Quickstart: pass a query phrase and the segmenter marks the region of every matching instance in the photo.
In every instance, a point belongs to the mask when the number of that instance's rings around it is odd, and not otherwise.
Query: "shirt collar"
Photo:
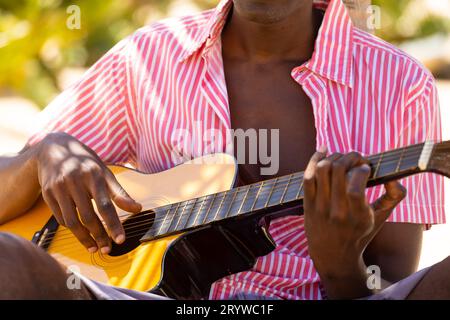
[[[198,34],[194,37],[190,43],[186,48],[184,53],[180,56],[180,61],[184,61],[194,54],[200,50],[203,50],[202,55],[205,55],[208,49],[219,37],[221,33],[227,19],[228,14],[232,5],[232,0],[221,0],[217,7],[213,11],[206,24]],[[205,42],[209,45],[204,46]]]
[[[304,66],[308,68],[312,71],[326,78],[350,87],[353,85],[353,25],[348,12],[342,0],[331,0],[326,9],[323,21],[318,33],[313,54],[311,58]]]
[[[306,68],[326,78],[347,86],[352,86],[353,82],[353,25],[344,3],[340,0],[315,0],[314,5],[318,8],[324,9],[325,13],[324,18],[316,39],[314,51],[311,59],[299,68]],[[219,4],[213,11],[206,24],[198,34],[192,40],[186,48],[184,54],[181,55],[180,61],[184,61],[197,52],[201,51],[203,57],[208,50],[219,38],[223,27],[226,22],[229,11],[232,5],[232,0],[221,0]]]

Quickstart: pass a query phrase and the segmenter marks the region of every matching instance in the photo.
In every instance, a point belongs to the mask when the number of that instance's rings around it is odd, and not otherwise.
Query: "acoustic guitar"
[[[123,187],[139,202],[143,204],[144,211],[133,215],[117,209],[126,233],[126,241],[120,245],[113,244],[112,250],[108,256],[100,253],[90,254],[67,229],[57,225],[44,201],[40,199],[29,212],[1,226],[0,231],[11,232],[31,240],[65,266],[77,268],[81,274],[94,280],[125,288],[151,292],[177,299],[199,299],[207,297],[212,283],[225,276],[250,269],[258,257],[268,254],[275,248],[275,244],[266,230],[266,219],[281,212],[298,207],[297,213],[302,214],[303,184],[303,173],[300,172],[233,189],[237,168],[234,157],[224,154],[214,154],[195,159],[166,171],[155,174],[146,174],[122,167],[110,167]],[[368,187],[374,186],[415,174],[426,172],[432,172],[450,177],[450,141],[439,143],[428,142],[386,152],[368,157],[372,168]]]

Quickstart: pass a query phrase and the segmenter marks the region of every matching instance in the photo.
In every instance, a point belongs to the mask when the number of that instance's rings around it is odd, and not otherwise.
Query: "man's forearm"
[[[5,222],[24,212],[31,207],[38,197],[40,193],[40,187],[38,179],[36,160],[36,154],[38,149],[38,145],[28,148],[17,154],[5,156],[0,156],[0,224]]]

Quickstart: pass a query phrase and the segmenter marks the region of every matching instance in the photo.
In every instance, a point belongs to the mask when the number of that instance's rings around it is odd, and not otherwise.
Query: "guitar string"
[[[369,161],[373,164],[377,163],[375,166],[382,164],[379,162],[380,159],[381,161],[381,156],[376,155],[378,156],[373,156],[369,158]],[[418,156],[418,154],[412,154],[410,153],[416,151],[413,149],[409,151],[409,155],[404,157],[403,158],[403,159],[400,158],[404,163],[406,159],[408,159],[412,156]],[[389,161],[386,161],[387,159],[392,160],[392,156],[396,156],[394,152],[392,152],[390,159],[386,156],[384,160],[383,159],[383,164],[390,164],[393,162]],[[300,172],[284,176],[278,179],[288,178],[295,175],[301,174],[304,172]],[[134,214],[125,215],[121,215],[120,217],[124,217],[129,216]],[[268,180],[264,181],[264,182],[268,182],[276,179],[270,179],[272,180]],[[399,161],[399,159],[395,157],[394,161]],[[396,150],[397,152],[398,154],[401,149],[398,149]],[[263,182],[261,182],[258,182],[254,184],[259,184]],[[210,195],[208,195],[204,197],[208,197]],[[373,160],[377,160],[379,161],[376,161]],[[378,157],[378,159],[375,158]],[[416,146],[419,147],[421,146]],[[247,186],[242,186],[245,187]]]
[[[281,183],[286,182],[286,178],[287,179],[291,178],[291,184],[296,183],[296,179],[301,177],[297,177],[293,178],[294,175],[302,175],[303,171],[295,174],[281,177],[276,181],[276,179],[272,179],[267,181],[264,187],[269,187]],[[254,184],[241,187],[229,190],[226,192],[217,193],[216,195],[221,194],[223,198],[217,198],[219,199],[226,198],[228,194],[238,193],[242,191],[246,191],[255,185],[258,187],[262,187],[262,181]],[[152,211],[151,213],[142,214],[120,215],[120,218],[131,216],[127,221],[128,222],[133,219],[137,219],[141,220],[141,218],[147,215],[155,215]],[[169,207],[167,211],[166,215],[170,213],[171,207],[177,203],[152,209],[159,211],[166,211],[164,208]],[[275,188],[273,188],[272,192],[278,191],[282,188],[291,188],[287,185],[280,185]],[[195,202],[190,203],[188,202],[196,199],[191,199],[186,201],[180,202],[185,204],[179,207],[185,207],[185,208],[194,203]],[[196,198],[198,203],[201,203],[197,200],[204,198],[203,202],[208,200],[207,198],[212,196],[213,194],[197,198]],[[165,220],[162,217],[160,218],[153,219],[152,223],[154,224]],[[412,157],[410,155],[403,157],[402,162]],[[142,225],[146,225],[150,222],[142,222],[140,221],[135,223],[141,223]],[[261,193],[264,194],[271,191],[272,187],[268,190]],[[60,234],[63,235],[65,230],[60,230]],[[216,209],[216,206],[212,206],[208,213],[212,209]],[[68,234],[73,233],[68,229],[66,229]],[[56,233],[54,232],[47,234],[49,236]],[[187,214],[193,214],[190,210]],[[128,223],[127,226],[131,226],[133,224]],[[251,200],[255,198],[247,198]],[[247,199],[243,199],[243,201],[247,201]],[[191,208],[195,208],[194,204]],[[175,211],[172,215],[176,215]],[[272,182],[273,181],[270,185],[268,181]],[[232,191],[236,189],[235,193]],[[181,217],[183,215],[177,214]],[[383,164],[387,164],[384,161]]]
[[[137,219],[142,217],[145,215],[153,214],[154,213],[149,213],[147,214],[131,214],[119,215],[119,218],[124,218],[131,217],[128,221],[135,218]],[[295,176],[296,175],[302,174],[304,172],[300,172],[294,174],[281,177],[280,177],[278,182],[284,182],[291,177],[291,178]],[[167,207],[172,206],[178,203],[172,203],[174,204],[170,204],[160,207],[152,209],[161,211],[161,209],[167,209]],[[244,188],[246,192],[246,187],[249,187],[253,185],[258,185],[262,183],[263,182],[258,182],[253,184],[236,188],[235,189],[239,189]],[[213,194],[204,196],[196,198],[197,201],[202,199],[207,200],[207,198],[213,195]],[[410,159],[411,156],[417,156],[415,155],[410,155],[403,157],[402,162],[406,160]],[[383,164],[392,164],[392,162],[388,161],[389,162],[385,161],[389,158],[385,158],[387,159],[383,160]],[[265,183],[270,186],[268,183],[273,180],[277,180],[276,179],[272,179],[270,180],[266,180]],[[185,203],[195,199],[189,199],[191,200],[182,201],[181,203]],[[229,189],[228,193],[234,190],[234,189]],[[281,185],[280,187],[285,187],[285,185]],[[159,222],[157,219],[153,222]],[[398,158],[393,161],[398,161]],[[413,165],[413,163],[410,164]],[[225,193],[227,192],[222,192]],[[170,210],[172,209],[171,207]]]
[[[55,245],[52,244],[51,249],[52,251],[56,250],[58,254],[62,254],[67,253],[72,254],[78,252],[88,253],[87,249],[73,236],[71,239],[66,239],[66,244],[60,243],[55,243]],[[127,236],[128,240],[133,238],[142,237],[142,232],[137,231]],[[183,233],[183,231],[178,231],[169,235],[174,237],[175,235]],[[91,255],[97,254],[105,256],[99,250]],[[304,206],[299,205],[299,211]],[[150,242],[157,239],[153,239],[148,241]],[[160,237],[163,238],[165,237]]]
[[[65,244],[63,240],[61,241],[55,242],[53,246],[51,247],[52,251],[56,250],[60,253],[61,253],[68,250],[73,252],[72,248],[76,247],[80,247],[79,248],[84,251],[86,250],[78,241],[73,235],[70,240],[66,238]],[[128,234],[127,237],[128,240],[138,237],[142,237],[144,233],[147,229],[142,229],[144,230],[137,230],[133,232]],[[172,232],[168,234],[161,236],[163,237],[159,236],[157,238],[163,238],[167,236],[170,236],[178,234],[183,232],[181,229],[180,231]],[[149,241],[156,240],[156,238],[153,238],[154,239],[149,239]],[[68,240],[70,241],[69,247],[67,244]],[[299,204],[299,211],[301,207]],[[63,250],[59,250],[60,247]]]
[[[262,191],[261,195],[265,195],[269,192],[276,192],[284,188],[284,189],[291,188],[291,183],[293,187],[295,183],[301,182],[301,180],[297,180],[302,177],[285,176],[282,178],[278,179],[278,181],[274,181],[277,179],[270,180],[274,183],[266,183],[264,186],[265,188],[273,186],[277,184],[277,187]],[[176,203],[158,208],[153,209],[156,211],[160,211],[161,215],[165,210],[165,218],[157,218],[152,221],[139,221],[134,223],[129,223],[130,220],[138,219],[148,215],[154,215],[154,212],[134,216],[126,221],[128,222],[127,227],[132,226],[136,224],[146,225],[150,222],[154,224],[159,222],[163,219],[163,223],[167,224],[169,220],[166,222],[164,222],[167,216],[173,208],[172,208]],[[186,209],[190,209],[185,215],[191,215],[194,211],[193,209],[198,205],[209,200],[213,194],[202,197],[185,201],[183,206],[181,206],[177,209],[183,208],[183,212]],[[232,189],[227,192],[216,193],[221,195],[216,199],[223,200],[228,196],[245,191],[249,190],[251,185],[243,186],[239,188]],[[217,210],[220,203],[215,204],[215,200],[209,211],[208,209],[207,215],[211,210],[213,213],[216,208]],[[285,184],[280,184],[286,182],[287,178],[291,180],[289,186]],[[181,217],[185,214],[177,214],[177,212],[173,212],[171,215],[175,216],[177,215]],[[253,197],[251,198],[242,199],[242,201],[253,200],[255,199]],[[259,183],[255,184],[258,188],[263,186]],[[234,205],[228,201],[229,207]],[[73,233],[67,229],[67,233],[69,234]],[[204,198],[205,199],[201,202],[197,200]],[[196,214],[198,215],[202,211],[198,211]],[[303,173],[296,173],[296,175],[300,175]],[[174,219],[169,221],[172,223]],[[47,234],[52,236],[52,233]],[[168,208],[166,211],[167,206]]]
[[[142,223],[135,223],[127,225],[128,227],[129,228],[124,228],[128,231],[137,228],[141,226],[145,226],[147,231],[148,229],[149,231],[149,224],[152,223],[154,224],[158,219],[152,219],[155,220],[149,219],[148,220]],[[68,235],[71,240],[73,240],[74,236],[70,230],[66,229],[67,230],[66,234]],[[187,224],[189,221],[188,219],[185,223],[184,229],[195,227],[199,226],[197,225],[193,225],[188,227]],[[164,233],[158,233],[157,236],[164,235],[166,232],[166,234],[173,233],[173,230],[169,230],[171,231],[166,230]],[[272,193],[273,192],[275,192],[276,188],[271,188],[270,190],[264,191],[263,195],[273,189]],[[50,238],[43,243],[50,242],[51,242],[53,238]],[[285,186],[279,186],[277,189],[283,188],[287,188],[286,184]],[[138,234],[142,234],[142,230],[134,230],[134,231],[140,233]],[[209,211],[208,211],[205,216],[204,221],[205,221],[209,213]],[[190,206],[189,202],[186,202],[185,207]],[[254,200],[253,196],[252,198],[247,198],[251,201]],[[247,199],[243,199],[242,198],[242,202],[248,201],[247,200]],[[225,195],[221,198],[226,198],[227,194],[223,194]],[[216,206],[212,206],[212,208],[216,209]],[[57,240],[62,240],[65,238],[61,238]],[[192,210],[195,206],[195,205],[191,207]],[[128,237],[131,235],[129,234],[126,236]],[[268,183],[267,186],[271,186]],[[209,223],[214,221],[210,221],[207,223]],[[175,231],[180,231],[178,230],[174,230]],[[232,204],[230,204],[231,208]],[[237,193],[238,191],[234,192]]]
[[[154,219],[153,221],[149,220],[145,222],[140,221],[135,223],[127,224],[125,230],[126,231],[133,229],[140,226],[147,225],[151,223],[155,224],[155,222],[159,222],[163,220],[162,218],[158,219]],[[236,190],[237,191],[227,193],[223,192],[223,196],[216,198],[220,200],[230,195],[246,192],[249,186],[244,186],[230,190]],[[64,230],[61,230],[59,235],[69,235],[72,240],[73,236],[71,231],[63,226]],[[189,204],[188,202],[196,199],[191,199],[186,201],[184,206],[180,206],[180,208],[190,206],[191,204],[195,204],[189,209],[196,207],[195,206],[201,203],[199,202],[196,204],[193,202]],[[287,185],[282,185],[274,188],[274,192],[282,189],[286,189]],[[184,217],[190,214],[190,212],[183,214],[178,214],[180,221],[184,215]],[[255,199],[252,197],[247,197],[241,201],[251,201]],[[212,209],[217,209],[218,205],[215,204],[209,211],[215,212]],[[166,215],[170,208],[167,210],[160,210],[161,207],[153,209],[154,210],[162,211],[166,211]],[[148,213],[140,216],[139,217],[145,216],[154,215],[154,213]],[[47,237],[53,235],[57,232],[47,233]],[[294,183],[292,179],[289,189],[293,186],[295,182]],[[206,197],[207,198],[212,196],[213,194],[205,196],[205,201],[207,201]],[[297,192],[297,190],[287,191],[291,193]],[[134,218],[138,219],[138,216],[130,218],[127,222]],[[263,191],[265,195],[269,190]],[[230,207],[234,204],[230,202]],[[264,186],[270,186],[268,183]],[[176,215],[176,213],[172,213],[172,215]],[[176,205],[175,202],[172,206]],[[299,182],[302,180],[296,180]],[[186,222],[189,222],[189,218]],[[64,239],[59,238],[58,240]],[[172,205],[168,205],[169,207]]]
[[[149,218],[146,222],[140,223],[135,223],[135,225],[129,224],[126,226],[129,227],[124,229],[128,231],[129,231],[133,229],[138,228],[141,226],[146,226],[146,229],[131,231],[134,233],[131,233],[127,234],[127,238],[131,238],[129,237],[134,235],[133,234],[137,233],[142,236],[142,232],[146,230],[149,230],[149,225],[151,222],[154,226],[154,223],[159,219],[155,219],[153,221]],[[201,226],[203,223],[198,225],[186,226],[187,222],[189,222],[189,218],[186,222],[185,226],[180,230],[174,230],[169,232],[165,231],[165,233],[161,233],[156,235],[159,236],[166,234],[170,234],[176,232],[182,232],[184,228],[185,229]],[[264,194],[277,191],[283,188],[285,189],[289,186],[285,185],[284,185],[274,188],[270,188],[267,190],[261,192],[261,194]],[[244,199],[242,199],[242,202],[257,200],[256,198],[258,197],[252,197]],[[70,240],[73,240],[74,236],[70,230],[66,229],[69,236]],[[48,239],[42,243],[47,244],[52,241],[52,239]],[[67,239],[69,238],[58,238],[58,244],[63,240]],[[185,207],[190,206],[189,201],[187,201],[185,205]],[[217,220],[218,221],[228,218],[229,217],[220,217],[222,218]],[[211,210],[208,210],[208,211],[205,216],[205,220]],[[225,192],[222,198],[226,198],[227,194]],[[218,207],[216,206],[215,206],[210,207],[215,209]],[[234,192],[237,193],[244,190],[245,189],[243,189],[239,191]],[[293,201],[297,199],[295,198],[291,200],[289,201]],[[270,184],[266,184],[266,186],[271,186]],[[275,203],[277,204],[273,204],[273,205],[277,205],[280,203]],[[194,204],[191,208],[195,208]],[[230,206],[234,205],[231,202]],[[275,185],[275,181],[274,183],[271,185]],[[207,222],[210,223],[214,221],[212,221]],[[271,204],[269,207],[272,206]],[[53,243],[56,244],[56,242]],[[257,208],[260,209],[262,208]],[[245,213],[247,212],[242,212]],[[61,232],[63,231],[62,229]]]

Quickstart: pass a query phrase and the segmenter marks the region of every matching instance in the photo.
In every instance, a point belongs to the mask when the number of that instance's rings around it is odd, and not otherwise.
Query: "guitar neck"
[[[195,228],[226,219],[254,214],[263,211],[273,212],[300,204],[304,197],[303,182],[303,171],[292,174],[248,185],[222,192],[154,209],[157,216],[173,216],[169,219],[155,219],[154,224],[141,240],[146,241]],[[428,162],[431,156],[434,144],[430,142],[424,143],[390,151],[367,157],[372,170],[367,186],[371,187],[418,173],[426,171]]]

